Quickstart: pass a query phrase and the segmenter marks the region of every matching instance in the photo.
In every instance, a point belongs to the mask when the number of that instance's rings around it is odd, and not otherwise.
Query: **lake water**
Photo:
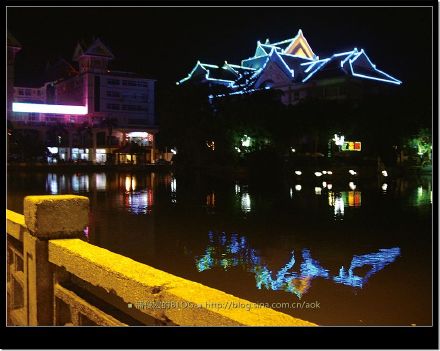
[[[191,182],[174,177],[172,173],[8,173],[7,208],[23,214],[23,198],[27,195],[74,193],[90,197],[90,225],[84,239],[94,244],[179,276],[193,280],[257,303],[270,304],[280,311],[322,325],[431,325],[432,311],[432,193],[430,176],[401,179],[382,178],[372,182],[363,182],[356,180],[335,182],[328,175],[307,182],[298,177],[279,182],[248,184],[241,182],[224,182],[202,179]]]

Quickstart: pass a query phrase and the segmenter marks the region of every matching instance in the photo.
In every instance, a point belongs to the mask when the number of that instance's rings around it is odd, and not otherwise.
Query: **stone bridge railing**
[[[205,305],[207,301],[235,306],[245,306],[252,303],[220,291],[167,273],[83,241],[83,231],[88,224],[89,199],[85,197],[70,195],[52,196],[27,196],[24,201],[24,215],[7,210],[7,226],[8,268],[7,273],[8,325],[32,326],[67,325],[100,325],[109,326],[144,325],[221,326],[310,326],[316,325],[267,308],[246,309],[242,308],[222,309]]]

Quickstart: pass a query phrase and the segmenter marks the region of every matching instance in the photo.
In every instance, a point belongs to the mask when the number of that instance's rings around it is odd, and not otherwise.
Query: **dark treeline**
[[[362,141],[362,157],[379,158],[391,167],[395,161],[397,151],[406,148],[411,138],[424,129],[432,130],[432,114],[431,105],[424,99],[414,98],[418,95],[403,89],[394,94],[364,96],[362,100],[333,100],[309,99],[292,106],[286,106],[281,103],[279,97],[280,92],[276,90],[266,90],[248,94],[228,96],[210,101],[207,97],[213,93],[203,86],[176,86],[160,91],[158,104],[160,132],[158,136],[158,144],[159,148],[174,147],[179,151],[174,160],[177,166],[187,171],[212,167],[235,168],[242,166],[251,166],[256,163],[273,169],[280,166],[293,146],[298,154],[321,154],[327,156],[329,142],[336,133],[345,135],[347,140]],[[252,145],[246,148],[240,146],[244,134],[252,139]],[[216,142],[214,150],[209,146],[212,141]]]

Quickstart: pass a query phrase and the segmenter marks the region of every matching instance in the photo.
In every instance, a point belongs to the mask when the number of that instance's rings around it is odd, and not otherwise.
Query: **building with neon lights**
[[[272,43],[267,39],[263,44],[258,40],[255,52],[251,57],[242,60],[239,65],[229,63],[225,61],[223,65],[213,65],[198,61],[188,76],[178,81],[176,85],[199,84],[205,84],[225,90],[225,93],[217,93],[211,97],[222,97],[226,95],[242,94],[264,89],[277,89],[282,91],[282,103],[287,104],[296,104],[301,100],[309,97],[331,99],[341,99],[359,97],[366,82],[375,83],[376,87],[386,84],[391,85],[399,85],[403,82],[377,68],[363,49],[354,48],[350,51],[336,53],[328,57],[320,58],[314,52],[300,29],[294,38]]]
[[[37,86],[22,84],[13,86],[14,79],[13,70],[15,54],[22,48],[15,38],[8,34],[8,120],[13,126],[15,132],[20,132],[43,141],[53,155],[53,160],[83,160],[99,163],[111,161],[115,163],[155,163],[155,135],[158,129],[155,123],[155,80],[142,77],[134,73],[110,70],[108,65],[115,57],[108,47],[98,38],[89,43],[79,42],[74,51],[72,64],[62,59],[46,69],[44,82]],[[130,149],[132,142],[143,147],[145,153],[134,154]]]

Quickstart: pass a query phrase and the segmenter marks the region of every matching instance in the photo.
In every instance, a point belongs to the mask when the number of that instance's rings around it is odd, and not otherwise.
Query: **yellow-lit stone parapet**
[[[155,308],[151,306],[136,310],[154,317],[159,320],[177,325],[188,326],[314,326],[314,324],[265,307],[248,309],[236,306],[248,306],[251,302],[189,280],[184,279],[135,261],[131,259],[87,243],[78,239],[68,240],[49,240],[49,261],[59,267],[63,267],[71,274],[97,287],[103,288],[107,293],[116,295],[126,303],[135,306],[139,303],[148,304],[154,302],[174,303],[176,305],[165,308]],[[213,303],[234,306],[234,308],[217,308],[208,304]]]
[[[31,233],[41,239],[66,238],[78,237],[88,224],[88,217],[89,199],[83,196],[69,195],[45,195],[41,196],[27,196],[24,200],[24,216],[26,225]]]

